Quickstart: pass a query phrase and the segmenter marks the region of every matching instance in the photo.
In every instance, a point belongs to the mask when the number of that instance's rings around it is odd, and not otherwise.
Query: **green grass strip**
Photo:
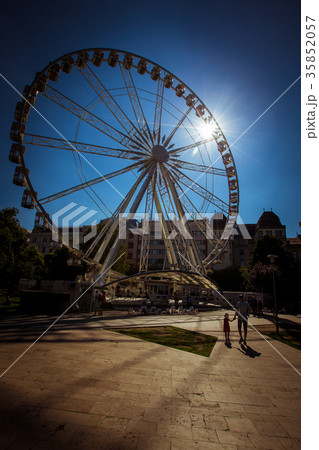
[[[215,344],[218,341],[216,337],[191,331],[171,326],[164,326],[162,327],[125,328],[107,329],[108,330],[154,343],[189,352],[205,357],[209,357]]]

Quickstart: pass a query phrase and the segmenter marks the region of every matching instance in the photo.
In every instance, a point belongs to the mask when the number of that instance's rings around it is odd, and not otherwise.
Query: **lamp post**
[[[274,304],[275,320],[276,332],[277,336],[279,334],[278,323],[277,303],[276,294],[275,281],[274,266],[275,260],[278,256],[274,254],[271,254],[267,256],[270,260],[270,261],[272,268],[273,286]]]

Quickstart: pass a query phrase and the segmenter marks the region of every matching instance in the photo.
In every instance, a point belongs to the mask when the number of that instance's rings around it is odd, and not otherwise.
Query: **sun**
[[[213,137],[213,135],[217,130],[218,128],[215,122],[214,121],[211,121],[201,124],[198,130],[200,134],[203,138],[208,138]]]

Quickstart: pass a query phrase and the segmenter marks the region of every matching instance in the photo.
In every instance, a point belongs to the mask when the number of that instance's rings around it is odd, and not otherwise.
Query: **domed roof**
[[[257,228],[277,228],[282,227],[282,225],[278,216],[272,211],[264,211],[262,215],[260,217],[257,223]]]

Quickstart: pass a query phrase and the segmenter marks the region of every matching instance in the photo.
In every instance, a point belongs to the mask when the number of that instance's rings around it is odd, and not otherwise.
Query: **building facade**
[[[236,224],[222,254],[209,266],[213,270],[220,270],[232,266],[247,266],[255,243],[259,239],[265,236],[273,236],[282,240],[287,250],[292,252],[293,257],[299,261],[301,260],[301,236],[287,238],[285,225],[281,224],[279,217],[272,211],[264,211],[258,220],[256,224]],[[191,235],[195,241],[200,256],[203,260],[209,255],[213,248],[210,240],[208,227],[213,230],[214,235],[220,239],[223,234],[226,222],[226,217],[222,215],[218,215],[212,220],[201,220],[200,228],[193,220],[187,221]],[[158,222],[152,221],[149,224],[148,270],[164,269],[166,262],[166,250],[164,240]],[[134,219],[126,233],[125,245],[127,249],[127,261],[139,271],[140,265],[140,257],[142,249],[142,240],[141,223]],[[37,222],[29,237],[29,243],[37,248],[44,255],[62,246],[52,239],[52,231],[44,224]],[[71,227],[67,229],[59,229],[60,233],[67,237],[70,246],[74,246],[74,240],[76,235],[80,245],[83,243],[84,237],[90,230],[90,226],[83,226],[75,230]],[[172,232],[174,227],[171,222],[167,222],[168,233]]]

